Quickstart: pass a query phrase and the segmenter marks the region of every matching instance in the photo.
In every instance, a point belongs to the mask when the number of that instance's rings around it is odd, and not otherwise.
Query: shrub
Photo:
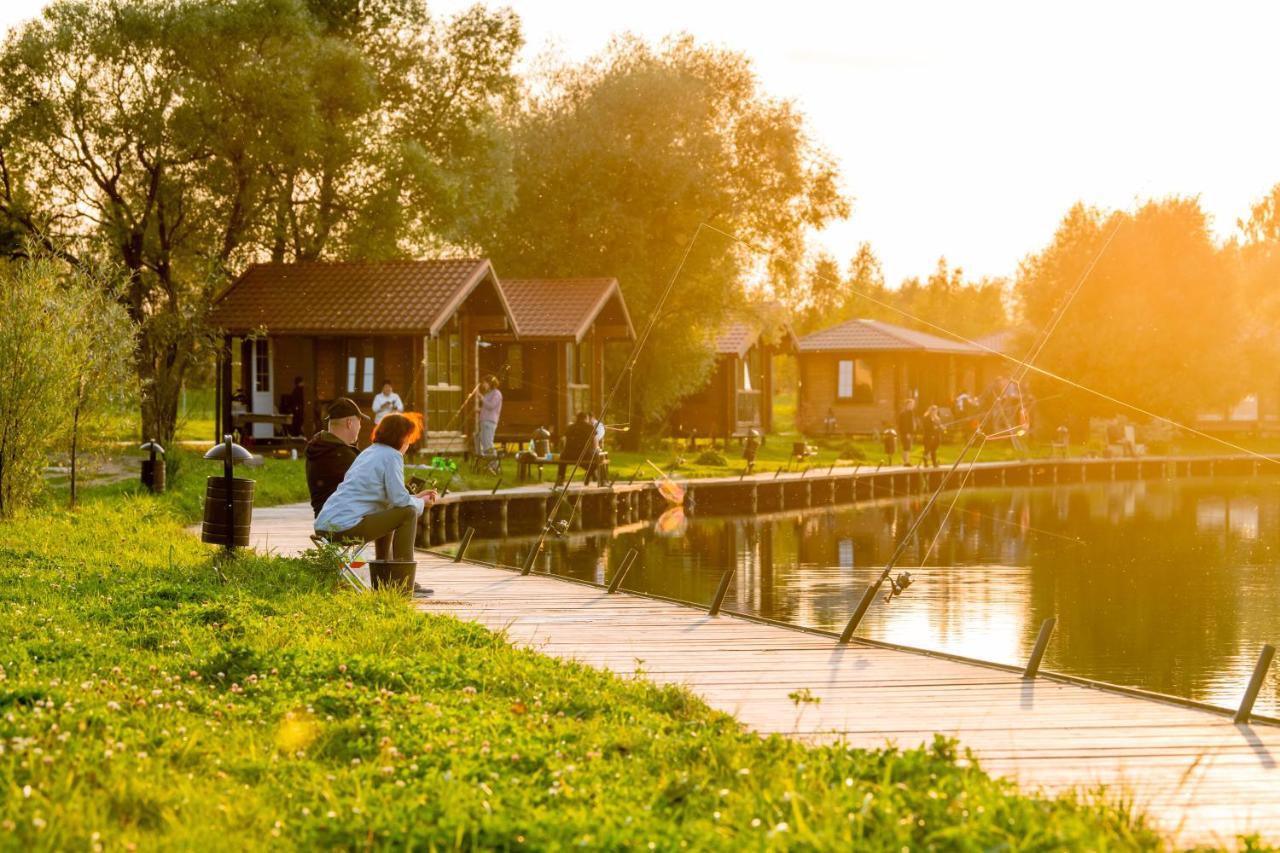
[[[727,466],[727,461],[724,455],[718,449],[712,448],[702,452],[696,459],[697,464],[707,466]]]

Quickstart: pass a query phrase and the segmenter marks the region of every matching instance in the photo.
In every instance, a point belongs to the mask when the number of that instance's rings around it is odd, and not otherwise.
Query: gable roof
[[[734,319],[728,321],[720,327],[713,341],[714,352],[718,355],[731,355],[740,358],[745,357],[751,347],[758,343],[775,351],[792,352],[796,347],[796,338],[790,324],[784,322],[771,338],[763,340],[764,328],[760,322],[748,319]]]
[[[488,279],[517,335],[520,330],[487,259],[442,259],[367,262],[264,263],[252,265],[225,291],[215,299],[210,318],[212,325],[230,332],[249,332],[262,327],[275,334],[437,334],[472,292]]]
[[[616,298],[629,339],[636,336],[617,279],[611,278],[540,279],[503,279],[500,283],[522,338],[564,339],[579,342],[612,299]]]
[[[719,355],[734,355],[738,357],[743,357],[760,336],[760,329],[755,324],[744,321],[731,321],[721,327],[714,341],[715,352]]]
[[[799,352],[856,351],[899,351],[932,352],[952,354],[984,354],[984,350],[964,342],[949,340],[923,332],[876,320],[864,319],[853,319],[832,327],[809,334],[798,341]]]

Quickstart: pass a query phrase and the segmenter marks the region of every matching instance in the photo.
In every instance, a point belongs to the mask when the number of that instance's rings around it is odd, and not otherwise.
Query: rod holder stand
[[[708,614],[713,617],[718,615],[728,591],[731,582],[735,573],[734,568],[729,568],[722,576],[713,601]]]
[[[885,575],[882,575],[879,581],[869,584],[864,593],[857,607],[847,623],[838,640],[839,644],[848,644],[851,640],[853,635],[877,594],[879,589],[883,582]]]
[[[1264,682],[1268,670],[1275,656],[1275,648],[1269,644],[1264,644],[1240,705],[1233,719],[1235,724],[1246,724],[1250,722],[1252,710],[1254,704]]]
[[[609,583],[607,590],[607,594],[613,594],[617,592],[631,567],[638,556],[637,550],[633,548],[628,551],[618,569]]]
[[[1056,618],[1050,617],[1042,623],[1031,654],[1023,674],[1023,678],[1033,679],[1037,676],[1043,656],[1056,623]]]
[[[468,526],[463,534],[453,559],[453,563],[459,563],[464,559],[465,553],[474,535],[474,528]]]

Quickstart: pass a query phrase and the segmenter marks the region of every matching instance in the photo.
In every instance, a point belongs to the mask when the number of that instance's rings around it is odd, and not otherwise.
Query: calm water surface
[[[947,495],[914,538],[900,563],[916,581],[902,598],[874,603],[858,632],[862,636],[1005,663],[1024,663],[1042,620],[1055,615],[1059,621],[1043,666],[1048,669],[1235,707],[1263,642],[1280,642],[1280,479],[1216,479],[972,491],[960,495],[944,524],[938,522],[953,498]],[[837,632],[923,505],[922,499],[903,499],[867,505],[789,512],[745,518],[692,518],[677,535],[658,534],[652,523],[549,541],[536,569],[604,583],[631,547],[641,551],[624,587],[708,604],[726,566],[737,567],[725,608]],[[533,537],[473,543],[469,556],[520,566]],[[1280,716],[1280,666],[1274,665],[1255,710]]]

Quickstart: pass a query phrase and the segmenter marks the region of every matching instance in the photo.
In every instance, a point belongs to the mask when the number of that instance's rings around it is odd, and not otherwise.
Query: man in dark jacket
[[[339,398],[331,404],[326,414],[327,429],[319,432],[307,443],[305,450],[307,484],[314,515],[318,515],[327,500],[341,482],[358,454],[355,444],[360,434],[362,422],[369,419],[350,398]]]
[[[916,403],[914,398],[908,397],[903,407],[897,414],[897,429],[903,464],[909,466],[910,464],[909,458],[912,447],[913,438],[917,430],[918,423],[915,409]]]
[[[578,463],[585,471],[584,484],[590,481],[595,471],[599,449],[596,427],[587,412],[577,412],[575,422],[566,429],[562,448],[557,466],[557,487],[564,482],[566,468]]]

